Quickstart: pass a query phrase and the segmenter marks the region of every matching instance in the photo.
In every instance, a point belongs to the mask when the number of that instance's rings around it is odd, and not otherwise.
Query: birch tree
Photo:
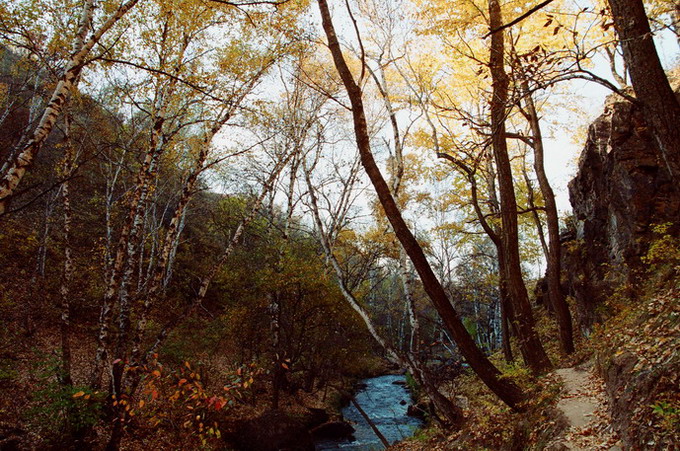
[[[99,3],[95,0],[88,0],[83,3],[76,31],[71,39],[71,54],[65,62],[63,71],[47,105],[41,115],[40,120],[22,149],[9,163],[0,183],[0,216],[6,212],[9,203],[17,187],[32,164],[65,107],[73,90],[77,85],[83,68],[88,64],[88,58],[92,50],[100,41],[140,0],[128,0],[115,5],[110,13],[101,18],[98,24],[95,20],[95,10]]]

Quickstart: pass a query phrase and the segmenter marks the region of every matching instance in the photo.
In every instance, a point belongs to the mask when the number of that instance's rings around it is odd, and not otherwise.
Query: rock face
[[[604,112],[590,127],[587,141],[580,158],[577,176],[568,184],[574,219],[562,237],[563,289],[575,299],[576,323],[587,336],[605,310],[603,303],[610,297],[622,293],[621,300],[634,300],[646,275],[647,266],[643,260],[655,235],[653,225],[674,224],[667,232],[676,237],[680,226],[680,188],[673,185],[663,161],[659,161],[655,140],[638,107],[618,97],[609,97]],[[658,394],[678,392],[670,388],[671,381],[677,381],[677,366],[639,364],[635,353],[624,351],[620,342],[598,356],[598,366],[606,384],[614,425],[627,449],[672,449],[661,445],[650,432],[654,430],[648,414],[655,399],[665,399]],[[638,320],[632,328],[643,327]],[[655,314],[647,314],[646,319],[655,318]],[[648,326],[651,332],[657,327]]]
[[[651,225],[672,222],[676,223],[680,217],[680,197],[676,193],[663,163],[658,161],[655,141],[639,108],[617,96],[606,99],[605,112],[590,125],[587,141],[580,158],[577,176],[569,183],[570,198],[574,214],[574,222],[563,236],[563,268],[566,279],[564,286],[567,293],[575,298],[577,307],[577,323],[583,332],[589,333],[594,322],[599,319],[598,307],[613,291],[614,287],[627,283],[635,283],[636,274],[641,268],[641,258],[645,255],[652,236]]]

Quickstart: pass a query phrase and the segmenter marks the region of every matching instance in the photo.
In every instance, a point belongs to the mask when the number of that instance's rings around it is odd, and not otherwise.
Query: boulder
[[[305,427],[309,430],[329,421],[329,416],[328,412],[324,409],[314,408],[308,408],[309,414],[305,416],[303,420]]]
[[[407,415],[412,417],[421,419],[425,419],[425,418],[429,412],[429,409],[426,403],[420,402],[420,403],[409,405],[407,409]]]
[[[0,451],[19,451],[22,447],[22,437],[27,433],[24,431],[14,426],[5,424],[0,424]]]
[[[290,416],[278,410],[270,410],[256,418],[229,425],[225,430],[224,437],[230,446],[245,451],[277,451],[281,450],[296,451],[311,451],[315,450],[311,435],[308,431],[305,419],[296,417]]]
[[[348,439],[352,437],[355,430],[349,423],[342,421],[334,421],[332,422],[327,422],[318,426],[310,431],[311,435],[316,439]]]

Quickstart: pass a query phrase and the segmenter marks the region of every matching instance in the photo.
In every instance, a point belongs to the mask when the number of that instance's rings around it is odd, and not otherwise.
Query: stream
[[[422,423],[420,419],[407,416],[408,406],[411,402],[409,393],[404,383],[406,378],[402,375],[386,375],[363,380],[362,383],[367,386],[359,390],[355,395],[356,401],[385,437],[391,444],[412,436]],[[354,406],[350,405],[342,409],[343,418],[355,428],[354,440],[325,440],[316,442],[316,450],[330,450],[339,449],[351,451],[364,451],[384,449],[383,445],[369,425]]]

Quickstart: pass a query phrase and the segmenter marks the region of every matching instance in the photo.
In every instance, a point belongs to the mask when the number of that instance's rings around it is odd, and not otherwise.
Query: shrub
[[[60,440],[67,437],[75,437],[90,429],[99,422],[102,416],[102,409],[105,395],[97,391],[93,391],[88,387],[74,386],[63,382],[64,378],[58,356],[50,356],[36,363],[37,389],[33,395],[34,406],[27,411],[27,420],[38,429],[54,440]]]

